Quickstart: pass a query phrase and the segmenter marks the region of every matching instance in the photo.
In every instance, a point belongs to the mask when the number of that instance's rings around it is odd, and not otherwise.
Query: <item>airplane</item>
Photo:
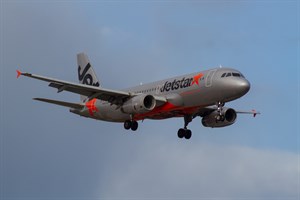
[[[126,130],[136,131],[138,128],[138,121],[143,121],[146,119],[159,120],[176,117],[182,117],[184,120],[184,126],[178,130],[177,135],[180,138],[190,139],[192,135],[192,131],[187,128],[189,123],[198,116],[202,118],[202,125],[205,127],[224,127],[234,124],[238,114],[252,114],[254,117],[260,113],[254,110],[248,111],[237,111],[232,108],[224,107],[225,103],[235,100],[245,95],[250,90],[250,83],[240,71],[230,68],[225,68],[221,67],[175,77],[126,89],[116,90],[102,88],[88,57],[85,53],[77,53],[78,75],[79,83],[70,82],[29,73],[23,73],[17,69],[17,77],[24,76],[48,82],[50,87],[56,88],[58,93],[65,91],[75,93],[80,95],[80,103],[74,103],[44,98],[32,98],[35,100],[68,107],[72,113],[89,118],[105,121],[123,123]]]

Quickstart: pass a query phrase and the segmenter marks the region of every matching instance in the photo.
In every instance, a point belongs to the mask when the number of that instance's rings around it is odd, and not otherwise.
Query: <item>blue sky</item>
[[[1,199],[211,199],[299,199],[299,25],[299,1],[112,1],[27,1],[1,0],[0,54],[1,106],[1,163],[0,167]],[[87,53],[104,87],[117,89],[211,68],[221,65],[235,68],[241,71],[251,83],[251,90],[246,96],[225,105],[238,110],[250,110],[254,108],[262,112],[257,118],[240,115],[234,125],[220,129],[205,128],[201,124],[200,118],[196,118],[188,127],[193,130],[193,138],[188,141],[177,139],[177,131],[183,124],[183,119],[172,119],[161,121],[144,121],[136,134],[129,133],[123,129],[123,125],[92,120],[75,116],[64,108],[33,101],[32,97],[43,97],[78,102],[79,96],[68,93],[57,93],[45,83],[24,78],[16,80],[16,69],[66,80],[77,82],[76,54],[83,51]]]

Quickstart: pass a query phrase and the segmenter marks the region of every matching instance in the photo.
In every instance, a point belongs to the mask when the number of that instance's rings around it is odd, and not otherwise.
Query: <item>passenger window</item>
[[[227,73],[226,77],[232,76],[231,75],[231,73]]]
[[[225,77],[226,73],[223,73],[221,77]]]

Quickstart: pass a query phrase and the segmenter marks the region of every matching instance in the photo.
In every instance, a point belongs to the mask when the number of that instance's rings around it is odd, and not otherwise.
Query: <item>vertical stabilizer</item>
[[[100,84],[98,79],[92,66],[91,65],[89,60],[86,54],[82,53],[80,53],[78,54],[77,55],[78,73],[79,83],[89,85],[100,87]],[[81,95],[80,98],[83,103],[87,98],[86,96]]]

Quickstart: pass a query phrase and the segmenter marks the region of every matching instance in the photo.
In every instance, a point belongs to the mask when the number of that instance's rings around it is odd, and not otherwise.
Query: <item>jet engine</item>
[[[211,128],[218,127],[223,127],[231,125],[234,123],[235,123],[237,115],[235,110],[231,108],[225,108],[225,106],[222,110],[221,114],[223,117],[223,119],[222,120],[218,120],[218,116],[220,116],[220,114],[218,111],[214,111],[208,115],[207,115],[202,118],[202,122],[203,126],[208,127],[213,127]]]
[[[124,103],[122,107],[122,111],[125,113],[132,114],[140,114],[148,112],[154,109],[156,105],[156,101],[154,97],[151,95],[143,94],[141,95],[135,96],[131,98]]]

